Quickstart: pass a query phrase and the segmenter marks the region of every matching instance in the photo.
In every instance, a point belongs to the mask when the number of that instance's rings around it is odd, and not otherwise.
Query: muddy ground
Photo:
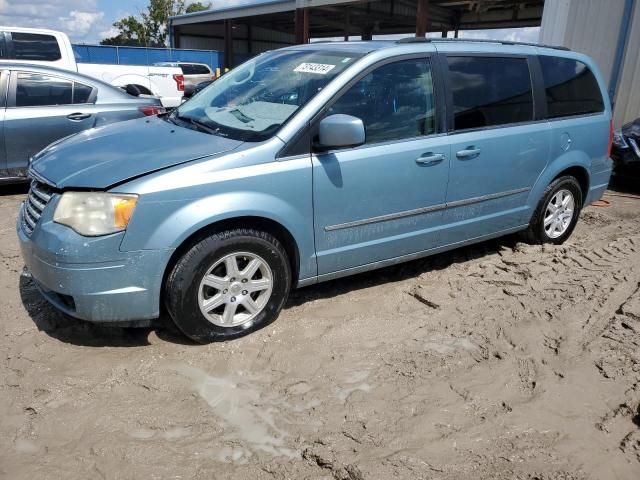
[[[22,271],[14,228],[15,214],[25,188],[4,189],[0,202],[0,477],[10,479],[215,479],[545,479],[640,479],[640,200],[609,195],[610,208],[587,208],[572,239],[563,246],[528,246],[508,238],[295,292],[276,324],[239,341],[196,346],[171,329],[105,329],[62,316],[47,305]]]

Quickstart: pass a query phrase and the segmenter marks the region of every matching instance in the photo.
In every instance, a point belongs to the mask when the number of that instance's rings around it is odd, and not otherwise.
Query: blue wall
[[[93,45],[72,45],[77,63],[92,63],[134,65],[151,65],[158,62],[175,61],[183,61],[207,64],[214,70],[223,64],[223,53],[218,51],[160,48],[121,47]]]

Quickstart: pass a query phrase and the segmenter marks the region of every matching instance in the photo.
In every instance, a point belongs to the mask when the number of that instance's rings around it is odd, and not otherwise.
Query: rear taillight
[[[174,74],[173,77],[174,81],[176,82],[177,88],[180,91],[184,91],[184,75],[180,74]]]
[[[610,157],[612,153],[613,140],[614,136],[614,128],[613,119],[611,119],[610,122],[609,142],[608,145],[607,156]]]
[[[143,113],[146,116],[151,116],[161,114],[166,112],[165,108],[160,106],[156,106],[150,105],[149,106],[145,106],[139,107],[139,111]]]

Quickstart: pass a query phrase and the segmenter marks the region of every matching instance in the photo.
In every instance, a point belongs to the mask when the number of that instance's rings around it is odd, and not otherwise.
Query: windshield
[[[297,111],[359,56],[350,51],[347,55],[334,52],[301,50],[281,50],[260,55],[229,72],[176,110],[172,117],[198,126],[203,131],[241,141],[258,142],[269,138]]]

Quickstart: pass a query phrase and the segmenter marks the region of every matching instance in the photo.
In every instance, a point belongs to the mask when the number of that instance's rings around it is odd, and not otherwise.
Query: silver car
[[[32,65],[3,64],[0,70],[0,183],[24,181],[30,158],[52,142],[84,130],[107,124],[165,112],[159,100],[152,97],[135,97],[120,89],[96,79],[77,73],[55,68]]]
[[[210,67],[206,64],[189,62],[160,62],[153,65],[157,66],[180,67],[184,76],[184,96],[188,98],[197,92],[194,90],[199,83],[215,80],[216,78]]]

